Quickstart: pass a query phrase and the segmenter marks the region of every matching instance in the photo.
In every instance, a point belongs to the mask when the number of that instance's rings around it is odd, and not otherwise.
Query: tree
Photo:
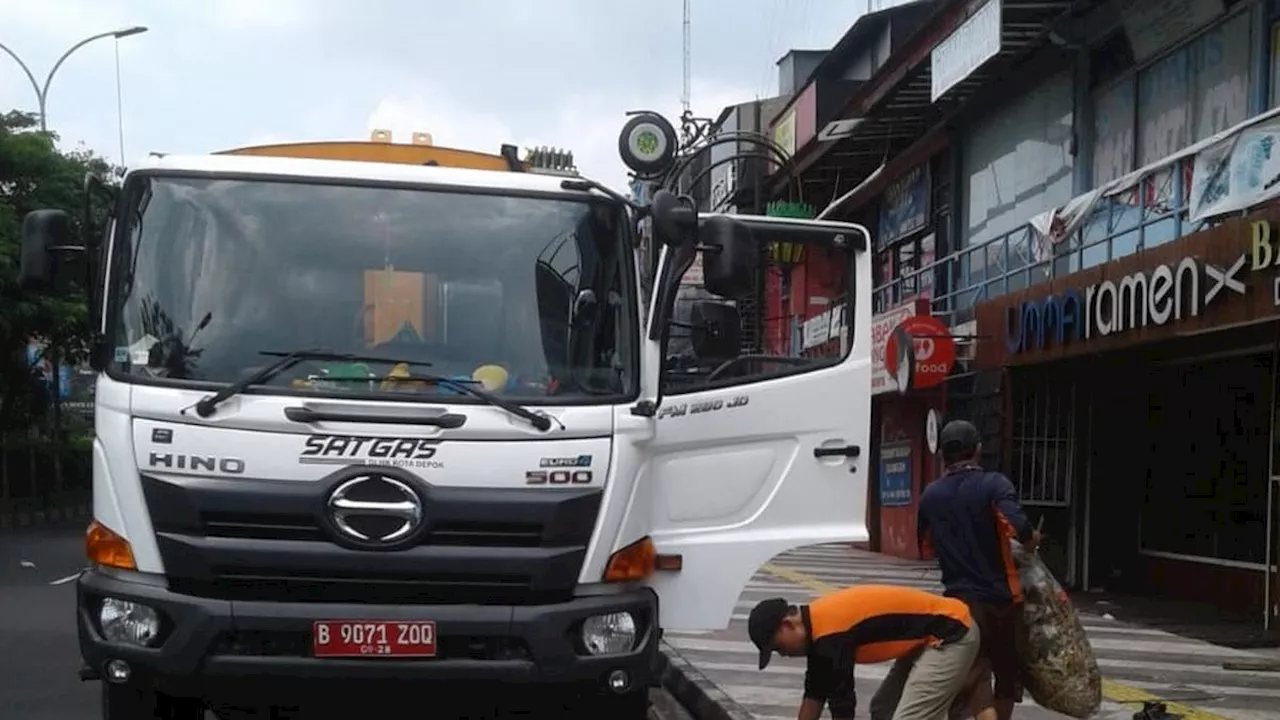
[[[39,132],[37,116],[16,110],[0,115],[0,437],[32,427],[42,428],[56,436],[58,429],[57,404],[49,402],[58,390],[58,372],[54,372],[52,394],[47,389],[25,351],[33,338],[42,338],[51,359],[71,365],[85,359],[90,339],[87,304],[83,293],[66,296],[22,292],[17,284],[22,219],[29,211],[41,208],[66,209],[78,223],[82,215],[84,177],[89,170],[110,178],[112,169],[107,162],[83,148],[70,152],[58,151],[55,134]]]

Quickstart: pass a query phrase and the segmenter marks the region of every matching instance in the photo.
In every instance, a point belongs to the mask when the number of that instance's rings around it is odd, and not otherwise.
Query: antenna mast
[[[691,117],[691,0],[683,0],[683,82],[682,105],[684,117]]]

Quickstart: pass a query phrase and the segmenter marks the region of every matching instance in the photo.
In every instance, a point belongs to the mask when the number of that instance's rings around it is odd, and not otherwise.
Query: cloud
[[[193,6],[203,13],[213,22],[233,30],[299,30],[316,16],[312,7],[300,0],[202,0]]]

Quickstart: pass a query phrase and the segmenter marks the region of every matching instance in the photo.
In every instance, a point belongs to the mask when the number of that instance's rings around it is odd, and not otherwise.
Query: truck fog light
[[[636,641],[636,621],[630,612],[615,612],[589,617],[582,624],[582,641],[588,653],[592,655],[609,655],[626,653],[633,649]]]
[[[627,672],[623,670],[614,670],[608,677],[608,686],[611,691],[621,694],[625,692],[629,689],[631,684],[629,676]]]
[[[105,671],[104,676],[107,681],[114,684],[122,684],[129,680],[131,673],[131,668],[124,660],[114,659],[107,662],[104,667]]]
[[[103,635],[108,641],[141,646],[151,645],[159,635],[160,625],[159,613],[152,607],[128,601],[112,598],[105,598],[102,602],[98,621]]]

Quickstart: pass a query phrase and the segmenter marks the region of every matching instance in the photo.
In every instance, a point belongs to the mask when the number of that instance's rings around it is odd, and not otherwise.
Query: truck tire
[[[171,698],[152,691],[126,686],[102,683],[102,720],[204,720],[204,706],[200,700]]]

